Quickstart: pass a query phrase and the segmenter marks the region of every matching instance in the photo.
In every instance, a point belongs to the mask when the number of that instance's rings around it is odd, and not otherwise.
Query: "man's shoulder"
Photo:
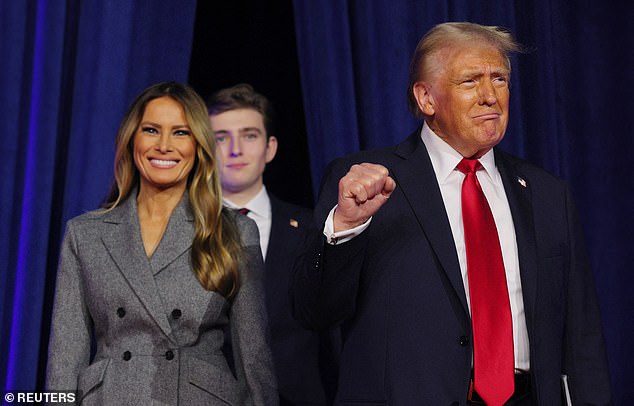
[[[559,176],[523,158],[514,155],[496,147],[495,151],[496,161],[499,167],[503,170],[506,168],[512,172],[512,174],[529,179],[540,184],[550,185],[560,187],[566,186],[566,182]]]
[[[337,169],[343,168],[347,171],[351,165],[367,162],[389,166],[395,162],[400,161],[403,157],[407,156],[415,151],[423,144],[420,135],[420,128],[412,133],[401,142],[397,144],[381,147],[363,150],[333,159],[328,166],[325,173],[332,172],[337,172]]]
[[[272,211],[280,213],[291,214],[300,217],[312,217],[312,209],[295,204],[281,199],[270,193],[269,192],[269,197],[271,205]]]
[[[369,158],[373,158],[381,160],[388,159],[397,155],[407,154],[412,152],[422,144],[422,140],[420,137],[420,130],[416,130],[405,138],[399,143],[386,146],[368,149],[346,155],[342,157],[335,159],[335,161],[340,160],[365,162]]]

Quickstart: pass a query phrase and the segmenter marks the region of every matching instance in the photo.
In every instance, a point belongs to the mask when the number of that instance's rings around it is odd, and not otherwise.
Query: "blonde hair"
[[[511,68],[509,58],[511,53],[524,51],[522,46],[516,42],[511,33],[504,28],[496,26],[487,26],[466,22],[447,22],[435,26],[422,37],[415,50],[410,63],[408,88],[407,93],[409,110],[415,116],[419,118],[423,116],[418,107],[413,90],[416,83],[430,76],[433,70],[438,68],[436,60],[438,52],[469,41],[489,44],[494,47],[505,57],[509,72]]]
[[[212,131],[204,102],[196,92],[189,86],[174,82],[162,82],[145,89],[132,103],[122,121],[117,134],[114,175],[115,179],[108,197],[103,207],[110,211],[128,198],[139,182],[139,172],[133,160],[133,141],[148,103],[157,98],[168,97],[179,103],[183,108],[186,119],[196,143],[196,157],[194,166],[189,176],[187,187],[191,210],[194,216],[194,224],[195,232],[192,244],[191,259],[193,271],[200,283],[205,289],[218,292],[227,298],[233,297],[239,289],[239,263],[242,258],[243,249],[235,220],[227,210],[223,209],[220,180],[215,161],[215,144],[212,140]]]

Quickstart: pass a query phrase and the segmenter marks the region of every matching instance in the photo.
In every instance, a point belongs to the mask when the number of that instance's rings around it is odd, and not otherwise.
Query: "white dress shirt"
[[[500,174],[495,164],[494,154],[492,150],[479,159],[484,169],[477,172],[476,175],[491,208],[498,232],[505,270],[513,323],[515,369],[529,370],[529,347],[520,277],[518,252],[515,231],[510,209]],[[421,137],[427,149],[438,182],[450,225],[456,248],[468,305],[470,310],[470,298],[467,271],[463,223],[462,219],[461,196],[462,182],[465,175],[455,168],[464,157],[434,133],[425,122],[421,132]],[[325,223],[324,234],[330,244],[346,242],[362,232],[369,226],[371,219],[354,229],[335,233],[333,220],[335,207],[331,211]]]
[[[244,206],[239,206],[237,205],[227,198],[223,198],[224,205],[233,209],[247,208],[249,211],[247,216],[255,221],[258,228],[260,239],[260,244],[263,258],[265,259],[268,246],[272,223],[272,215],[270,199],[264,185],[261,190]]]

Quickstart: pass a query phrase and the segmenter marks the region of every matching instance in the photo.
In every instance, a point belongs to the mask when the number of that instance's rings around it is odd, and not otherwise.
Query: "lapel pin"
[[[292,219],[292,217],[289,221],[289,225],[292,227],[297,228],[299,227],[299,223],[296,219]]]
[[[527,181],[520,177],[517,177],[517,180],[520,185],[525,188],[527,187]]]

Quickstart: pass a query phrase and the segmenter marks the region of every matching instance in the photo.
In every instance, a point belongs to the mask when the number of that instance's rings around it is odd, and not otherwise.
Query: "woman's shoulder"
[[[232,221],[236,226],[238,230],[241,237],[242,243],[246,246],[255,245],[259,245],[259,234],[258,229],[256,224],[253,220],[246,216],[238,213],[234,210],[226,208],[223,210],[225,210],[230,221]]]
[[[126,221],[127,214],[127,210],[121,206],[110,209],[104,209],[102,208],[89,211],[78,215],[70,219],[67,223],[66,227],[76,229],[86,229],[84,228],[93,229],[98,228],[98,224],[106,222],[111,222],[118,223]]]
[[[97,210],[92,210],[78,215],[70,219],[68,222],[69,225],[78,226],[85,224],[88,224],[103,220],[105,215],[107,214],[107,211],[103,209],[95,209]]]
[[[65,239],[68,238],[75,240],[82,243],[87,243],[94,240],[99,234],[101,229],[100,225],[103,221],[105,210],[92,210],[76,216],[67,221],[65,227]]]

